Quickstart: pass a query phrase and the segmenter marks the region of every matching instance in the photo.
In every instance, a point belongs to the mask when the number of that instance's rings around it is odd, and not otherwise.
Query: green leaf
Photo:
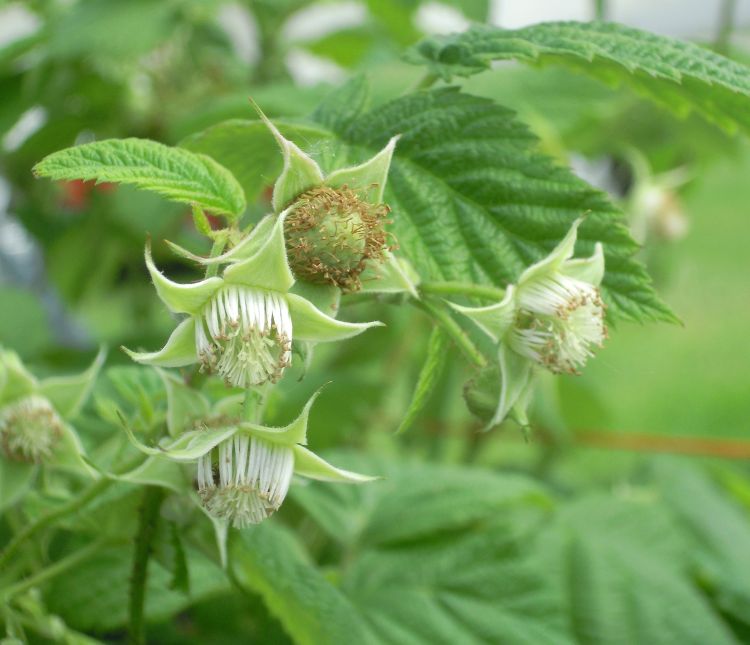
[[[448,346],[448,337],[441,327],[435,326],[429,339],[425,361],[421,369],[409,407],[396,432],[398,434],[403,433],[411,427],[425,408],[438,381],[443,372],[446,362]]]
[[[687,548],[665,509],[653,501],[634,503],[601,496],[578,501],[565,508],[546,533],[541,534],[539,547],[551,558],[549,571],[562,573],[562,583],[569,590],[572,628],[576,642],[594,645],[625,645],[631,643],[652,643],[656,645],[679,643],[730,645],[736,643],[729,630],[685,572]]]
[[[213,213],[235,218],[243,213],[246,205],[241,186],[228,170],[209,157],[178,148],[173,148],[150,140],[132,138],[128,139],[111,139],[72,147],[54,153],[46,157],[34,167],[34,175],[59,180],[79,179],[132,184],[142,189],[155,192],[174,201],[196,205]]]
[[[487,471],[412,464],[352,460],[349,467],[386,473],[386,480],[363,487],[339,487],[314,485],[295,490],[295,499],[300,500],[331,537],[346,544],[346,562],[341,571],[340,585],[374,642],[387,644],[510,643],[521,645],[568,643],[562,599],[539,557],[526,548],[532,529],[546,508],[537,503],[545,498],[531,481],[522,477],[497,475]],[[509,517],[510,510],[523,502],[531,503],[522,516]]]
[[[267,522],[241,534],[242,540],[235,541],[231,561],[238,584],[261,595],[271,613],[276,616],[290,636],[300,645],[318,645],[340,643],[355,643],[365,645],[371,643],[363,626],[356,616],[350,603],[305,557],[301,548],[289,532],[274,524]]]
[[[127,580],[131,570],[132,546],[127,544],[121,547],[113,547],[105,550],[61,576],[56,577],[45,595],[50,611],[59,615],[69,624],[79,629],[100,631],[111,630],[124,626],[127,620]],[[146,615],[151,621],[163,620],[174,615],[198,600],[226,591],[228,587],[226,579],[219,567],[195,549],[186,548],[191,582],[191,594],[186,594],[170,589],[172,575],[158,561],[152,560],[149,565],[146,595]]]
[[[596,22],[550,22],[515,30],[506,30],[488,26],[475,26],[463,33],[447,36],[434,36],[421,41],[407,55],[411,62],[427,65],[430,71],[446,79],[456,75],[467,76],[487,70],[492,61],[513,59],[525,62],[560,64],[613,85],[625,83],[641,94],[681,115],[694,111],[730,131],[740,130],[750,134],[750,111],[747,106],[750,95],[750,69],[697,45],[649,33],[614,23]]]
[[[218,124],[185,139],[180,143],[181,147],[194,152],[208,155],[230,170],[243,188],[248,202],[254,202],[265,187],[271,186],[282,169],[283,159],[274,137],[262,121],[233,119]],[[274,122],[283,136],[308,150],[319,142],[330,137],[330,133],[315,126],[285,123],[276,119]]]
[[[638,248],[627,232],[620,212],[600,193],[538,151],[536,139],[512,112],[481,98],[463,94],[452,87],[404,96],[365,114],[345,126],[331,125],[359,158],[367,159],[397,133],[402,135],[393,157],[385,198],[393,210],[395,234],[401,248],[424,279],[454,280],[503,285],[516,281],[524,268],[546,256],[564,237],[575,220],[586,214],[579,232],[578,255],[591,255],[598,240],[604,244],[607,271],[602,288],[613,317],[638,321],[646,319],[674,320],[674,316],[655,294],[644,267],[632,258]]]

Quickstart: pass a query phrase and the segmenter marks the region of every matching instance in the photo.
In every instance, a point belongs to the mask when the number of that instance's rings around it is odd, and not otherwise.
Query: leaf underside
[[[694,111],[730,132],[740,130],[750,134],[750,110],[747,105],[750,94],[750,69],[700,46],[613,23],[599,22],[548,22],[513,31],[479,24],[460,34],[430,37],[420,42],[407,53],[409,62],[427,65],[430,71],[445,80],[455,76],[470,76],[488,69],[492,61],[509,60],[543,64],[559,64],[612,85],[627,84],[642,95],[683,116]]]

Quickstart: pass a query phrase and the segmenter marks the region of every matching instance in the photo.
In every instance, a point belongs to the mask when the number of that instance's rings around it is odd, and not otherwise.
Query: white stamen
[[[257,437],[237,434],[198,459],[197,485],[206,508],[213,516],[232,522],[233,526],[240,528],[261,522],[278,509],[286,497],[292,478],[294,466],[294,455],[291,447],[274,443]],[[219,486],[214,486],[212,452],[218,452]]]
[[[556,274],[522,286],[519,290],[520,311],[516,325],[510,335],[510,343],[515,351],[535,361],[555,373],[576,373],[594,353],[593,349],[602,345],[607,336],[607,330],[604,321],[604,307],[597,288],[591,284],[560,274]]]
[[[196,349],[204,369],[218,373],[232,386],[244,388],[278,380],[291,361],[292,323],[286,299],[281,294],[240,286],[228,286],[218,292],[205,307],[202,317],[196,323]]]

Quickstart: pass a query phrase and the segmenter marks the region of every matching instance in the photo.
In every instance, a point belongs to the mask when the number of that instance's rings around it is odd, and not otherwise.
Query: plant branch
[[[94,483],[79,496],[73,499],[54,510],[48,512],[39,517],[36,521],[28,525],[13,537],[0,556],[0,572],[5,567],[10,559],[23,544],[29,540],[41,530],[59,519],[79,510],[110,487],[116,480],[103,477]],[[124,470],[125,472],[141,463],[143,459],[139,457],[137,462],[128,464]]]
[[[424,311],[438,323],[443,328],[465,355],[471,363],[478,367],[486,367],[486,360],[484,356],[474,344],[466,333],[449,313],[443,308],[436,306],[425,299],[418,301],[412,301],[413,304]]]
[[[718,27],[714,45],[714,49],[718,52],[726,55],[728,53],[730,41],[734,28],[734,20],[736,12],[736,0],[722,0],[720,7],[720,11],[718,21]]]
[[[453,281],[445,282],[426,282],[421,284],[419,288],[423,293],[437,295],[461,295],[499,301],[505,296],[505,290],[496,287]]]
[[[101,548],[107,541],[102,539],[94,542],[56,562],[50,566],[43,569],[37,573],[5,589],[2,596],[3,601],[7,602],[14,597],[57,576],[88,558]]]
[[[138,531],[135,540],[135,549],[130,583],[129,606],[129,637],[128,642],[132,645],[143,645],[145,641],[144,611],[148,568],[148,564],[152,551],[152,544],[157,529],[160,510],[165,494],[161,487],[150,486],[145,489],[139,515]]]

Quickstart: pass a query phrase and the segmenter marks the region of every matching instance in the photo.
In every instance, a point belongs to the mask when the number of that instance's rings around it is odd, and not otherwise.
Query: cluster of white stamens
[[[213,296],[203,309],[202,316],[196,323],[196,344],[198,356],[205,370],[219,374],[231,386],[245,388],[270,381],[276,383],[291,360],[292,324],[286,300],[282,294],[243,286],[225,286]]]
[[[234,527],[241,528],[261,522],[278,509],[286,497],[294,470],[294,456],[291,447],[274,443],[252,436],[237,434],[198,459],[197,485],[206,510],[213,516],[231,522]]]
[[[515,351],[535,361],[555,373],[576,373],[594,353],[593,349],[601,346],[608,334],[604,319],[605,307],[601,299],[598,288],[590,284],[561,274],[557,274],[531,282],[519,288],[519,311],[516,324],[510,336],[510,343]]]
[[[55,443],[59,440],[63,429],[63,421],[45,398],[36,395],[32,395],[10,405],[0,413],[0,443],[6,456],[14,460],[30,462],[39,462],[50,457]]]

